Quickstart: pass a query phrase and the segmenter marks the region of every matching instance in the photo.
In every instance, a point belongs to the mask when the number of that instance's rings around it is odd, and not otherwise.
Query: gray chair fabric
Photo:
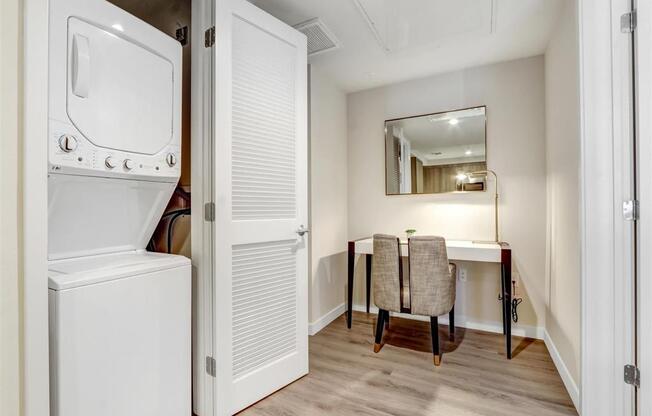
[[[445,240],[441,237],[427,236],[412,237],[408,240],[409,254],[409,272],[405,278],[402,274],[399,239],[395,236],[381,234],[373,235],[372,280],[374,302],[378,309],[395,312],[406,312],[411,314],[435,317],[449,313],[454,306],[456,275],[455,265],[448,262]]]
[[[400,304],[401,288],[401,272],[399,268],[401,264],[399,252],[400,247],[398,238],[395,236],[380,234],[375,234],[373,238],[372,277],[372,282],[374,303],[379,309],[396,312],[401,312]]]
[[[449,264],[445,240],[441,237],[427,236],[419,236],[408,239],[409,254],[410,308],[412,314],[430,316],[439,316],[448,313],[454,306],[456,291],[456,271],[454,265]]]

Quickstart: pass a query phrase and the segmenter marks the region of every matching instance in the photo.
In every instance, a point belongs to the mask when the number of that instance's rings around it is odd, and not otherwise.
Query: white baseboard
[[[579,412],[579,389],[575,381],[570,374],[555,345],[547,331],[544,331],[544,342],[556,367],[574,405],[577,411]]]
[[[486,321],[480,321],[468,318],[462,315],[455,314],[455,325],[459,327],[495,333],[503,333],[502,322]],[[544,331],[542,327],[537,327],[526,325],[512,324],[512,335],[544,340]],[[393,316],[409,319],[424,321],[429,321],[429,317],[398,313],[392,313]],[[355,311],[366,312],[366,306],[354,304],[353,308]],[[441,316],[438,320],[440,324],[448,324],[448,316]],[[378,313],[378,308],[374,306],[370,306],[370,313]]]
[[[315,321],[310,323],[309,324],[309,335],[312,336],[316,334],[341,315],[346,311],[345,303],[342,303]]]

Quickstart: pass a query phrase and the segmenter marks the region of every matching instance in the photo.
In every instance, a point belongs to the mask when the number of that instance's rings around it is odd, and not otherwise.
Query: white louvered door
[[[305,36],[244,0],[216,0],[215,81],[215,262],[215,303],[216,415],[231,415],[308,373],[307,294],[308,275],[307,235],[300,236],[296,231],[307,224],[307,63]]]

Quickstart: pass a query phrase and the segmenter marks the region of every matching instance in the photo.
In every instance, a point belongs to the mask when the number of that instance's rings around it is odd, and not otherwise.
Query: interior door
[[[308,373],[307,260],[307,235],[301,230],[307,223],[307,62],[305,36],[244,0],[217,0],[215,4],[215,120],[215,308],[216,414],[233,414]]]

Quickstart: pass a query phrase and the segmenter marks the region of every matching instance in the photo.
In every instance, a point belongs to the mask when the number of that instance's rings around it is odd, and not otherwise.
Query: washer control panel
[[[49,164],[49,171],[53,173],[62,173],[97,176],[102,176],[152,180],[157,181],[177,181],[180,175],[180,165],[178,161],[180,157],[180,147],[176,145],[168,145],[158,153],[154,155],[132,153],[102,148],[95,145],[82,136],[74,127],[66,123],[50,120],[50,129],[48,142]]]

